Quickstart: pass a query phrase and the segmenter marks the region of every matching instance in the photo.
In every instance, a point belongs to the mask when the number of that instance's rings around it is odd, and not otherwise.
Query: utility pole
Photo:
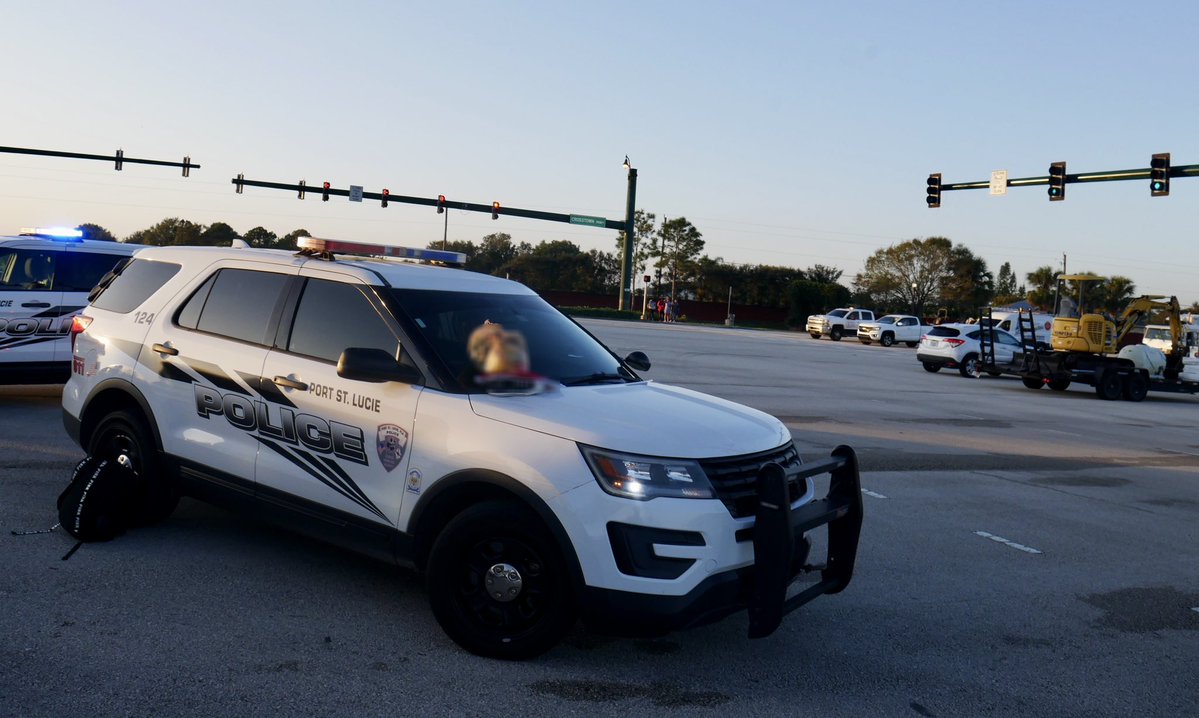
[[[632,308],[630,288],[632,265],[632,253],[635,240],[635,201],[637,174],[637,169],[631,166],[627,154],[624,159],[623,167],[628,170],[628,183],[626,207],[624,242],[622,249],[620,294],[618,304],[618,310]]]

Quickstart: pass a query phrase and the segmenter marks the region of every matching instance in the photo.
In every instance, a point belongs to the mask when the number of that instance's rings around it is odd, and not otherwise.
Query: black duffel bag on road
[[[124,533],[130,525],[131,506],[136,493],[137,473],[115,461],[88,456],[75,467],[71,480],[57,500],[60,522],[63,528],[80,541],[88,542],[109,540]]]

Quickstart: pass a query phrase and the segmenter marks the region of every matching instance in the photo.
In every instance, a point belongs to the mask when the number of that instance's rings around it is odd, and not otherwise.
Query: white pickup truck
[[[869,322],[875,320],[874,312],[870,310],[863,310],[850,307],[834,309],[826,314],[812,315],[807,318],[806,330],[814,339],[818,339],[823,335],[827,335],[832,341],[839,341],[844,335],[852,336],[856,335],[859,323],[863,321]]]
[[[910,347],[915,347],[919,344],[922,334],[926,331],[928,326],[921,318],[910,315],[888,314],[872,322],[862,322],[858,324],[857,336],[861,343],[868,345],[875,341],[879,342],[883,347],[889,347],[898,342],[904,342]]]

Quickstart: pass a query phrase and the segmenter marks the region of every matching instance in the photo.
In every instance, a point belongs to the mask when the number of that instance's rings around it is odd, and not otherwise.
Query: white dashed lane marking
[[[1008,539],[983,531],[974,531],[976,535],[1004,544],[1012,548],[1032,554],[1041,554],[1041,551],[1012,541]]]
[[[871,491],[867,489],[861,489],[861,492],[866,495],[876,498],[883,499],[888,498],[884,495]]]

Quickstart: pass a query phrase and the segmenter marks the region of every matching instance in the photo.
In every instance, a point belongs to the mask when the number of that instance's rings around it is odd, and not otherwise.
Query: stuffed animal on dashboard
[[[518,332],[507,330],[500,324],[487,321],[472,331],[468,341],[468,353],[471,360],[482,375],[529,376],[529,357],[527,345],[523,336]]]

